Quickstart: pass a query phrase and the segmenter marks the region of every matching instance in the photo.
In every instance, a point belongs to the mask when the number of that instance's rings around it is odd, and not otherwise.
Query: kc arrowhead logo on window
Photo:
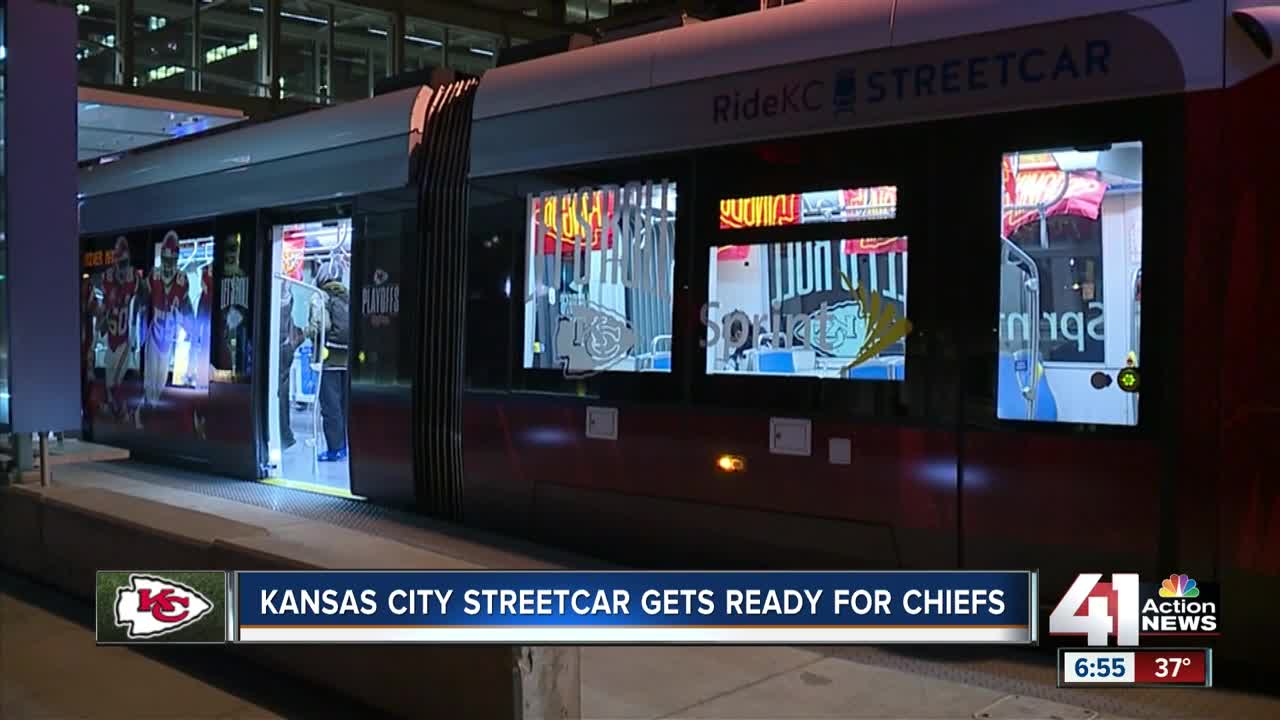
[[[155,576],[136,574],[130,574],[128,586],[118,587],[114,609],[115,626],[124,628],[128,639],[152,638],[169,634],[195,623],[211,611],[215,605],[210,599],[187,585]]]

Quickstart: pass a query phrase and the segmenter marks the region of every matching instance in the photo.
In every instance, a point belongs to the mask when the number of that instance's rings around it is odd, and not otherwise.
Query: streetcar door
[[[275,225],[272,229],[270,304],[266,422],[268,457],[267,480],[301,489],[340,495],[350,495],[349,453],[347,439],[351,313],[351,219],[342,219]]]

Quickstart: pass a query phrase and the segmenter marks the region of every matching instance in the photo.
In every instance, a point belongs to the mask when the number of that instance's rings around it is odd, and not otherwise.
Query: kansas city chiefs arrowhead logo
[[[126,628],[126,636],[131,639],[155,637],[171,633],[194,623],[212,610],[213,605],[210,600],[192,588],[185,585],[161,578],[147,575],[135,574],[129,576],[129,586],[118,588],[115,606],[115,626]]]

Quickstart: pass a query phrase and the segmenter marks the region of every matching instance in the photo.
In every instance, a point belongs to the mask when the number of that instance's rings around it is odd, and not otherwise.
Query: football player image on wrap
[[[160,250],[161,267],[152,271],[149,279],[150,303],[149,329],[144,362],[144,401],[146,406],[157,406],[168,377],[179,326],[184,327],[190,336],[193,315],[186,276],[178,271],[179,240],[176,232],[170,231],[164,237]],[[135,417],[135,424],[141,429],[141,407]]]
[[[212,298],[212,265],[206,265],[202,270],[200,296],[193,329],[188,367],[188,383],[198,389],[208,388],[210,360],[210,322]]]
[[[222,338],[216,350],[218,354],[217,367],[241,375],[248,375],[251,355],[249,344],[248,277],[241,266],[241,236],[237,233],[226,236],[222,258],[223,268],[219,298],[219,308],[222,315]]]
[[[91,278],[86,276],[82,280],[81,294],[82,306],[82,331],[81,335],[82,349],[82,362],[84,369],[84,381],[88,383],[93,381],[94,357],[94,347],[97,333],[95,324],[102,321],[101,305],[98,299],[96,289]]]
[[[104,321],[101,325],[101,332],[106,338],[105,381],[106,411],[121,420],[127,415],[127,407],[120,387],[129,368],[129,361],[139,339],[131,330],[139,306],[134,304],[143,290],[142,271],[133,267],[127,240],[122,236],[117,239],[113,254],[113,263],[103,274],[103,302],[99,311]]]
[[[86,276],[82,281],[82,326],[81,330],[82,364],[84,371],[81,379],[82,385],[82,407],[86,417],[92,413],[90,389],[94,379],[94,351],[97,337],[96,324],[102,321],[102,308],[97,296],[97,291],[91,278]]]

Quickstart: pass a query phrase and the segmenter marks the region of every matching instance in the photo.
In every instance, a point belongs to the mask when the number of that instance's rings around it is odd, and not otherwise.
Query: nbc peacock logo
[[[1163,598],[1194,598],[1199,597],[1200,591],[1195,580],[1184,574],[1171,574],[1168,578],[1163,580],[1158,595]]]
[[[1143,583],[1141,591],[1140,620],[1140,631],[1142,635],[1171,637],[1182,636],[1196,636],[1201,637],[1218,635],[1218,611],[1219,594],[1217,584],[1212,582],[1201,584],[1184,573],[1173,573],[1158,582]]]

